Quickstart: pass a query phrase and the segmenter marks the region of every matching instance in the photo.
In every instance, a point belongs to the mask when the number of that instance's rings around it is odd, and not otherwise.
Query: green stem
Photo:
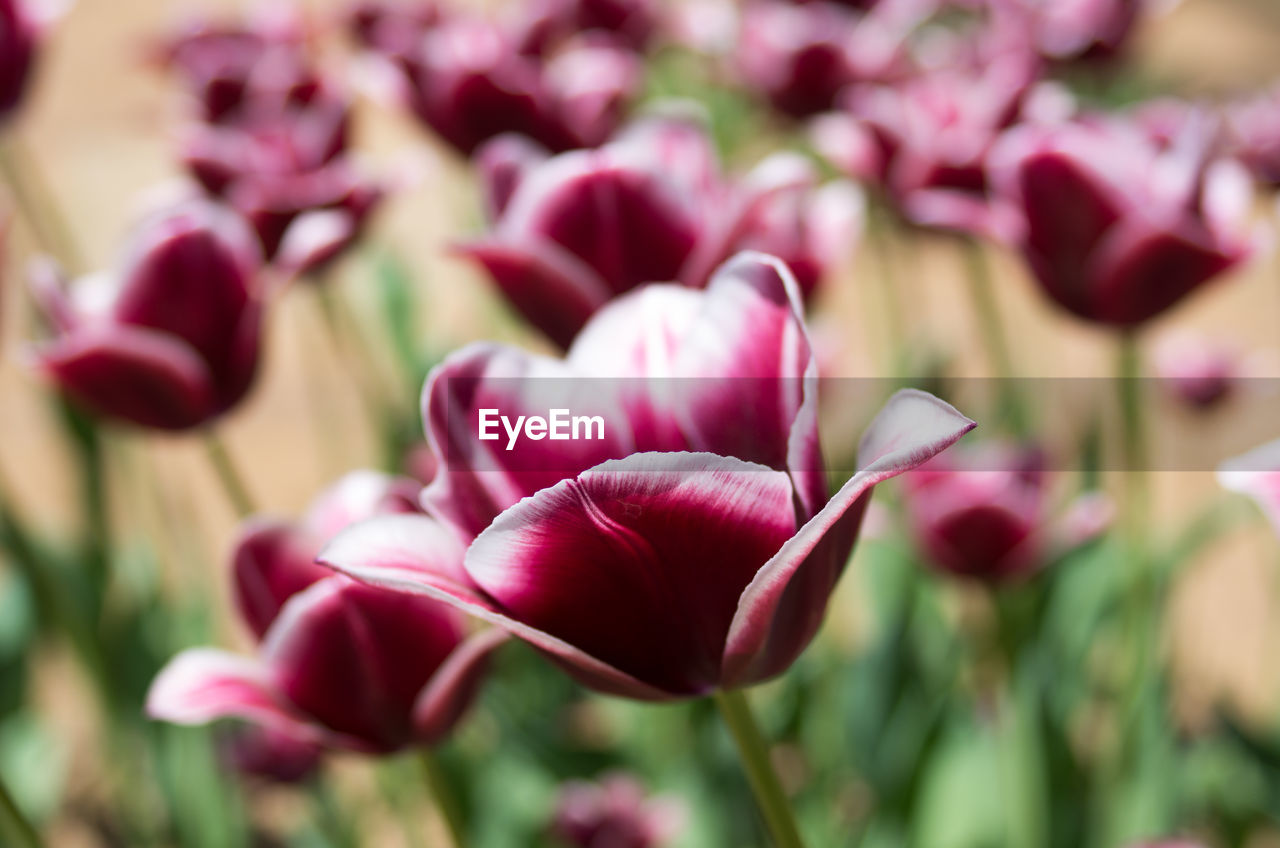
[[[419,754],[419,759],[426,784],[438,811],[449,833],[453,848],[464,848],[468,843],[460,804],[448,776],[430,749],[423,748]]]
[[[788,800],[770,760],[768,746],[761,733],[745,696],[741,690],[717,692],[713,697],[723,719],[737,745],[741,761],[776,848],[803,848],[803,844]]]
[[[216,473],[229,500],[239,517],[243,519],[253,514],[257,511],[243,478],[218,434],[214,430],[210,429],[205,432],[205,442],[208,455]]]
[[[3,825],[2,829],[8,833],[9,837],[16,840],[15,845],[19,848],[42,848],[44,843],[35,827],[20,810],[13,797],[5,781],[0,778],[0,821]]]
[[[388,407],[381,398],[389,395],[383,390],[380,370],[372,355],[364,345],[362,337],[357,328],[345,319],[347,312],[345,305],[338,301],[334,288],[338,281],[332,278],[315,280],[313,286],[324,324],[336,356],[341,361],[363,402],[370,420],[376,432],[381,433]]]
[[[993,286],[993,279],[984,248],[977,239],[965,239],[965,254],[970,292],[979,325],[979,330],[990,365],[999,384],[999,402],[1002,416],[1015,436],[1024,437],[1028,434],[1027,411],[1016,382],[1016,370]]]

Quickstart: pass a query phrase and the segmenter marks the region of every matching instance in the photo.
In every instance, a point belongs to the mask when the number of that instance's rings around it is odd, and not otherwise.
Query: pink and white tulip
[[[431,566],[431,519],[398,515],[362,524],[340,535],[321,555],[322,562],[371,584],[444,600],[531,643],[586,685],[608,693],[649,700],[696,697],[761,682],[785,671],[815,635],[835,584],[849,557],[873,485],[918,465],[953,443],[975,425],[940,400],[914,390],[896,394],[863,436],[859,470],[828,498],[815,417],[817,373],[795,280],[776,259],[746,253],[726,264],[703,291],[657,284],[632,292],[594,317],[562,361],[507,348],[478,345],[449,358],[429,379],[424,401],[429,440],[441,457],[441,471],[423,496],[427,508],[473,539],[460,575]],[[507,452],[475,437],[479,409],[496,406],[509,415],[548,405],[598,411],[608,421],[605,438],[594,441],[528,441]]]
[[[192,201],[162,210],[139,226],[119,268],[78,281],[68,290],[56,269],[42,265],[32,278],[33,293],[46,312],[56,335],[34,349],[35,366],[67,395],[106,417],[152,429],[183,430],[206,424],[238,404],[250,389],[258,365],[264,296],[260,253],[256,238],[245,222],[233,213],[203,201]]]
[[[412,480],[356,471],[319,497],[300,525],[261,519],[245,524],[233,555],[234,595],[242,617],[259,642],[257,656],[247,657],[211,648],[190,649],[173,659],[153,682],[146,706],[150,716],[183,725],[234,717],[315,745],[375,753],[440,742],[466,711],[482,679],[487,658],[504,636],[492,630],[467,637],[461,615],[431,599],[389,592],[359,583],[313,562],[322,544],[343,528],[375,516],[413,513],[417,486]],[[433,537],[429,549],[421,552],[442,572],[459,571],[464,548],[455,534],[421,515]]]

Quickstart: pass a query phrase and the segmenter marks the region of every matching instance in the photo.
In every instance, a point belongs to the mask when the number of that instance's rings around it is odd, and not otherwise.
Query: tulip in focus
[[[598,782],[570,781],[562,785],[550,830],[553,836],[568,848],[659,848],[675,838],[683,826],[686,813],[683,805],[673,799],[647,797],[643,787],[635,778],[623,773],[609,774]]]
[[[33,294],[45,310],[56,335],[34,349],[35,365],[68,396],[108,418],[152,429],[183,430],[203,425],[232,409],[249,391],[258,366],[264,296],[260,252],[253,233],[239,216],[206,202],[192,200],[158,213],[139,226],[119,268],[77,281],[67,290],[56,270],[42,266],[33,278]]]
[[[930,565],[952,575],[994,584],[1025,578],[1051,562],[1055,558],[1104,532],[1112,517],[1109,503],[1098,494],[1080,496],[1061,517],[1052,515],[1049,501],[1051,476],[1044,467],[1043,455],[1038,450],[1002,445],[985,445],[967,450],[953,449],[903,476],[905,509],[910,530],[921,552]]]
[[[592,319],[562,362],[485,344],[452,355],[433,374],[424,393],[428,437],[443,463],[423,505],[473,539],[460,576],[431,566],[433,521],[419,516],[392,516],[364,523],[342,534],[322,553],[321,561],[371,584],[442,599],[531,643],[584,684],[606,693],[647,700],[691,698],[752,685],[783,673],[813,638],[853,547],[873,485],[915,467],[959,439],[974,423],[924,392],[905,391],[892,398],[863,436],[859,470],[832,497],[827,494],[816,425],[817,373],[796,283],[780,261],[745,253],[722,267],[704,292],[673,285],[651,285],[621,298]],[[480,409],[494,406],[509,414],[549,407],[598,412],[608,422],[603,440],[527,441],[511,452],[475,438]]]
[[[1176,138],[1161,142],[1132,122],[1102,118],[1050,127],[1025,127],[1013,130],[992,155],[994,179],[1023,222],[1017,244],[1041,288],[1059,305],[1083,319],[1110,326],[1133,327],[1153,319],[1211,281],[1245,261],[1253,252],[1254,238],[1248,219],[1252,198],[1247,177],[1236,163],[1214,158],[1215,135],[1209,122],[1189,121]]]
[[[737,181],[723,175],[709,139],[697,123],[674,119],[657,119],[635,124],[599,150],[571,152],[552,157],[523,142],[504,136],[482,150],[477,160],[494,221],[488,235],[462,246],[459,252],[481,264],[514,308],[552,340],[566,349],[590,316],[612,299],[650,281],[677,281],[697,289],[705,284],[712,270],[740,249],[759,249],[780,256],[793,268],[806,295],[815,288],[824,271],[849,251],[861,229],[863,199],[853,187],[839,182],[818,190],[815,169],[801,157],[788,154],[773,155]]]
[[[503,637],[498,630],[466,637],[461,616],[443,604],[425,598],[393,593],[355,582],[313,562],[323,543],[340,529],[374,516],[414,512],[417,486],[413,481],[360,471],[343,478],[315,502],[300,525],[259,519],[245,524],[233,556],[234,596],[242,618],[260,644],[255,658],[207,648],[191,649],[174,658],[153,682],[146,704],[151,717],[181,724],[199,724],[222,718],[237,718],[315,745],[382,754],[414,745],[433,745],[445,737],[468,708],[482,677],[488,655]],[[426,554],[440,571],[459,570],[463,549],[455,534],[435,524],[435,535]]]

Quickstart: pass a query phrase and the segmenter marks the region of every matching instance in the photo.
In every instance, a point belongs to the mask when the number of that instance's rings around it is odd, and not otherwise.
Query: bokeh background
[[[147,0],[82,0],[54,36],[19,133],[65,212],[70,231],[89,268],[111,262],[144,193],[179,175],[171,153],[177,101],[173,85],[143,60],[158,34],[190,12],[235,14],[250,5],[206,0],[198,5]],[[450,243],[481,228],[477,191],[463,162],[402,115],[363,102],[356,145],[380,166],[412,181],[385,206],[366,248],[337,267],[340,288],[365,333],[376,334],[381,303],[371,255],[400,262],[420,293],[414,320],[419,335],[440,352],[484,336],[536,348],[545,344],[506,312],[484,279],[445,250]],[[273,319],[263,374],[250,399],[229,418],[223,434],[259,501],[281,516],[298,514],[317,490],[346,470],[378,462],[378,448],[350,371],[330,345],[312,298],[285,298]],[[1223,705],[1260,724],[1280,716],[1280,549],[1268,529],[1254,522],[1212,543],[1180,575],[1166,647],[1173,661],[1176,719],[1190,729],[1206,725]],[[115,533],[124,545],[155,551],[132,578],[158,582],[175,597],[199,598],[219,645],[243,644],[220,565],[236,523],[197,442],[179,437],[145,438],[117,432],[109,437]],[[0,767],[23,776],[27,793],[59,798],[52,845],[105,845],[93,820],[114,782],[130,779],[135,751],[104,748],[91,694],[63,651],[46,647],[31,666],[38,724],[0,725]],[[1145,91],[1214,96],[1263,88],[1280,76],[1280,4],[1267,0],[1185,0],[1144,27],[1133,55],[1135,84]],[[0,333],[0,457],[39,526],[55,537],[75,528],[73,479],[44,395],[20,362],[23,340],[32,337],[29,317],[13,298]],[[1190,328],[1260,354],[1259,376],[1280,378],[1280,262],[1268,251],[1159,321],[1143,338],[1150,349],[1166,335]],[[1114,337],[1058,312],[1033,288],[1015,257],[996,255],[998,291],[1021,372],[1036,377],[1105,376],[1114,357]],[[898,275],[913,313],[911,337],[922,346],[949,351],[979,373],[982,362],[954,243],[917,234]],[[860,316],[874,307],[876,258],[864,248],[824,290],[818,312],[820,333],[837,341],[837,375],[875,375],[881,342]],[[1155,521],[1175,531],[1221,492],[1209,467],[1156,474]],[[833,602],[829,636],[855,646],[868,614],[859,579],[850,575]],[[357,762],[341,777],[350,786],[349,808],[386,804],[379,782]],[[310,815],[287,791],[255,796],[256,817],[285,822]],[[4,284],[17,285],[32,246],[18,230],[8,244]],[[398,845],[400,829],[373,815],[360,845]],[[339,11],[339,3],[303,3],[320,20]],[[1170,403],[1154,417],[1186,415]],[[391,382],[396,376],[390,360],[377,363]],[[1273,211],[1259,200],[1259,217],[1269,220]],[[349,62],[351,57],[336,51],[328,61]],[[1280,845],[1280,836],[1251,845]],[[0,610],[0,633],[10,626]]]

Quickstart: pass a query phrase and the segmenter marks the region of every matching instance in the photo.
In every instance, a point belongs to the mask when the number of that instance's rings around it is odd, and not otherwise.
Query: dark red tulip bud
[[[1207,283],[1242,263],[1253,251],[1255,241],[1248,220],[1252,196],[1247,178],[1238,164],[1213,158],[1217,139],[1210,123],[1191,121],[1171,142],[1158,139],[1137,123],[1115,119],[1099,119],[1046,127],[1027,127],[1013,130],[993,154],[992,170],[999,189],[1023,222],[1017,243],[1042,289],[1058,304],[1083,319],[1114,326],[1136,326],[1153,319]]]
[[[107,417],[149,428],[183,430],[204,424],[229,410],[246,395],[257,369],[262,318],[261,259],[255,238],[243,220],[229,211],[205,202],[186,202],[155,215],[139,227],[119,269],[79,281],[67,292],[55,273],[41,272],[32,283],[58,334],[36,350],[37,365],[68,395]]]

